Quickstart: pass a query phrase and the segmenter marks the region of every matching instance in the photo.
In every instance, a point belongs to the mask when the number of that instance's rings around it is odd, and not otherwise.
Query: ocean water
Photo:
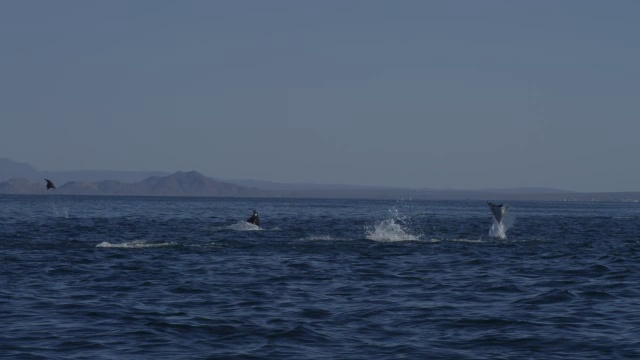
[[[489,237],[493,219],[485,202],[271,199],[47,196],[0,196],[0,357],[22,359],[567,359],[640,359],[640,203],[512,202],[505,239]],[[255,208],[260,213],[262,229],[244,222]]]

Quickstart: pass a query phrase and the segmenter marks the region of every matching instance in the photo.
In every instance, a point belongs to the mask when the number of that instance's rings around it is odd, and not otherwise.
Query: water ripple
[[[383,358],[533,358],[556,359],[595,358],[640,358],[638,307],[640,303],[640,222],[640,210],[631,204],[601,204],[515,203],[519,218],[503,240],[487,237],[492,222],[483,202],[422,202],[260,199],[263,231],[242,224],[247,212],[256,207],[253,199],[208,199],[57,197],[57,208],[68,211],[46,213],[51,198],[2,196],[6,207],[0,208],[0,354],[25,359],[146,358],[360,359]]]

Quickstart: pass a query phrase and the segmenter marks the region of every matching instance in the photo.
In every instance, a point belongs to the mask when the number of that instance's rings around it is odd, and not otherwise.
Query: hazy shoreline
[[[524,188],[468,190],[404,188],[339,184],[313,184],[283,183],[255,180],[222,180],[208,177],[196,171],[168,173],[163,172],[115,171],[78,171],[60,172],[36,170],[28,164],[16,162],[7,158],[0,158],[0,194],[36,195],[41,194],[73,195],[123,196],[221,197],[289,198],[346,199],[370,199],[393,200],[407,199],[424,200],[481,200],[504,201],[569,201],[592,202],[608,201],[617,202],[640,202],[640,192],[576,192],[559,189],[545,188]],[[51,179],[56,185],[56,189],[46,191],[44,177]]]

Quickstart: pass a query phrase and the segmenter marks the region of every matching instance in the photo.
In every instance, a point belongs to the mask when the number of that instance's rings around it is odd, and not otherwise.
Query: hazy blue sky
[[[221,179],[246,178],[287,182],[339,183],[440,188],[470,188],[540,186],[587,191],[640,190],[640,68],[640,1],[349,1],[155,1],[22,1],[0,1],[0,156],[31,164],[41,170],[195,170]]]

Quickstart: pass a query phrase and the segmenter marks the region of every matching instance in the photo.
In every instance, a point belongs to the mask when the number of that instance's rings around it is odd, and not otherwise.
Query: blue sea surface
[[[0,357],[22,359],[482,359],[640,359],[640,203],[512,202],[505,240],[488,236],[493,219],[485,201],[340,200],[56,196],[0,195]],[[245,222],[254,208],[260,213],[261,229]]]

